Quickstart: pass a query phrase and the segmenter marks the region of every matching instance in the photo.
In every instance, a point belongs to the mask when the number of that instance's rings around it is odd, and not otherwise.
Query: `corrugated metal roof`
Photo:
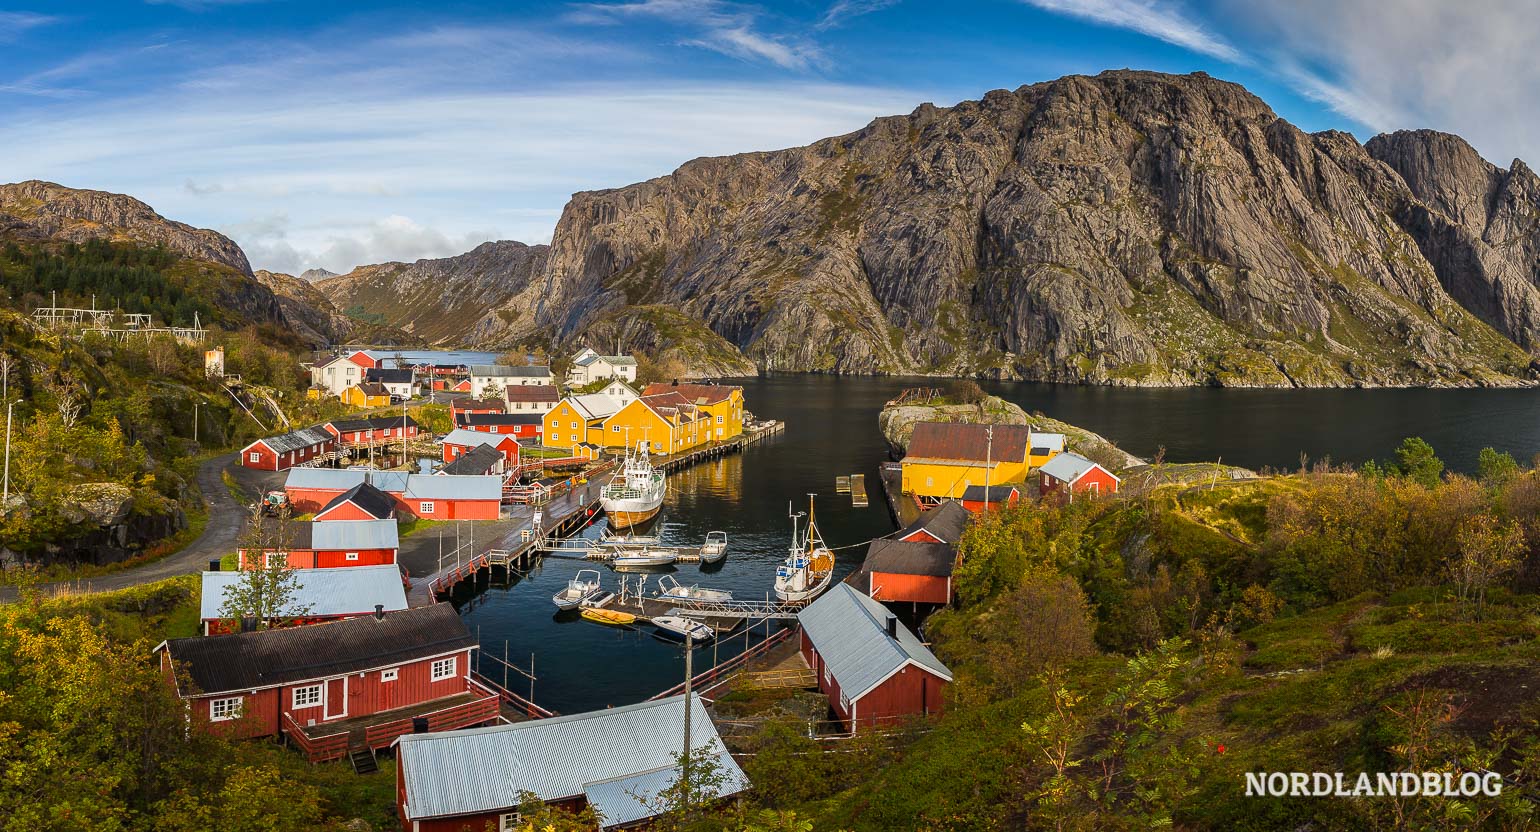
[[[988,489],[988,497],[990,502],[996,502],[1005,503],[1014,491],[1019,495],[1019,490],[1016,486],[1008,485],[991,485]],[[962,496],[963,501],[978,502],[984,502],[986,494],[984,485],[968,485]]]
[[[601,418],[611,416],[622,408],[622,403],[607,394],[598,393],[570,397],[572,402],[589,418]]]
[[[658,797],[680,779],[680,767],[668,766],[649,771],[586,784],[583,791],[586,799],[599,815],[602,830],[630,824],[654,816]],[[709,796],[712,800],[736,794],[749,788],[747,778],[729,754],[724,750],[712,756],[718,768],[725,776],[723,781]]]
[[[1069,483],[1073,483],[1092,469],[1099,466],[1093,461],[1074,453],[1063,453],[1056,456],[1040,467],[1040,471],[1056,479]]]
[[[911,631],[900,622],[897,627],[897,638],[890,638],[886,631],[886,619],[892,615],[881,603],[841,582],[797,615],[799,623],[843,691],[852,700],[859,698],[911,661],[950,681],[952,674]]]
[[[399,493],[405,489],[409,472],[353,469],[307,468],[294,468],[289,471],[285,487],[296,489],[340,490],[345,491],[366,481],[382,491],[390,493]]]
[[[528,791],[546,801],[583,796],[586,786],[674,767],[674,756],[683,745],[683,695],[622,707],[501,726],[440,733],[408,735],[400,738],[397,756],[406,793],[408,820],[510,809],[518,804],[520,792]],[[698,698],[692,697],[692,745],[703,753],[722,754],[723,748],[713,723]],[[733,782],[748,782],[741,769],[726,756],[724,771]]]
[[[456,413],[455,417],[457,425],[515,425],[542,424],[543,416],[537,413]]]
[[[498,476],[448,476],[418,475],[409,478],[403,496],[407,499],[493,500],[500,502],[502,494],[502,478]]]
[[[299,610],[308,607],[308,615],[325,616],[372,613],[376,604],[383,605],[387,612],[407,610],[407,601],[399,567],[393,564],[294,570],[297,580],[291,606],[282,614],[298,616]],[[240,572],[204,572],[202,576],[201,617],[205,619],[219,619],[226,589],[240,580]]]
[[[543,377],[551,375],[550,367],[542,365],[511,366],[507,365],[473,365],[468,368],[471,376],[504,378],[511,377]]]
[[[558,388],[554,385],[538,384],[540,385],[508,385],[505,389],[506,400],[512,402],[555,402],[559,400],[560,396]]]
[[[333,436],[322,427],[316,426],[258,440],[272,450],[278,453],[284,453],[320,445],[334,440]]]
[[[440,444],[450,444],[468,447],[474,447],[480,445],[496,446],[509,437],[505,435],[479,431],[474,431],[462,428],[457,428],[439,440]]]
[[[341,520],[310,523],[311,547],[318,550],[359,550],[393,548],[399,547],[398,528],[395,519],[377,520]]]
[[[1031,435],[1030,444],[1035,455],[1040,452],[1062,452],[1065,447],[1065,435],[1060,433],[1043,433],[1034,431]]]
[[[315,515],[318,517],[328,511],[344,503],[352,503],[376,519],[390,519],[395,511],[395,502],[382,491],[367,482],[362,482],[333,498]]]
[[[351,419],[333,420],[327,424],[341,432],[353,432],[410,427],[415,427],[418,423],[410,416],[380,416],[360,419]],[[382,387],[379,392],[384,392]]]
[[[906,451],[905,461],[924,459],[977,461],[984,462],[987,458],[996,462],[1025,460],[1029,429],[1024,425],[993,425],[992,446],[989,437],[989,425],[964,423],[922,422],[915,425],[912,437]]]

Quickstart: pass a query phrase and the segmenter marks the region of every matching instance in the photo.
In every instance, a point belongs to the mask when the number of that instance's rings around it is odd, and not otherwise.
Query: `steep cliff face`
[[[79,190],[36,180],[0,185],[0,239],[48,245],[96,240],[143,246],[160,246],[180,257],[167,272],[167,277],[188,291],[208,300],[214,308],[215,323],[235,327],[251,324],[286,324],[277,297],[254,277],[244,253],[234,242],[215,231],[197,228],[162,217],[146,204],[128,196],[99,191]]]
[[[497,347],[511,344],[522,320],[526,332],[531,308],[508,304],[511,299],[523,293],[537,292],[548,248],[510,241],[486,242],[468,253],[449,258],[420,260],[410,264],[395,262],[360,267],[347,274],[321,279],[314,286],[345,314],[361,320],[394,327],[430,343]]]
[[[1302,133],[1240,86],[1207,77],[1120,71],[992,92],[977,101],[877,120],[861,131],[801,148],[691,161],[671,175],[615,190],[576,194],[558,222],[543,281],[531,281],[505,303],[515,337],[548,330],[568,339],[637,318],[637,310],[663,310],[703,324],[767,370],[978,373],[1045,380],[1124,384],[1306,385],[1509,384],[1526,380],[1536,336],[1534,225],[1540,188],[1521,162],[1509,173],[1492,168],[1460,142],[1399,134],[1362,146],[1344,133]]]

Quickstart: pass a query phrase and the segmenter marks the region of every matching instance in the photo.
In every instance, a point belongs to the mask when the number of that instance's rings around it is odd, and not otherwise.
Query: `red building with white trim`
[[[242,565],[248,568],[271,563],[274,558],[283,558],[290,568],[308,569],[395,564],[399,547],[398,527],[395,520],[347,520],[323,522],[292,521],[284,528],[290,539],[281,545],[276,542],[261,548],[261,561],[253,559],[259,552],[253,548],[243,547],[238,549]]]
[[[1074,453],[1067,452],[1056,455],[1039,469],[1041,480],[1041,493],[1044,498],[1055,496],[1071,500],[1077,495],[1100,495],[1117,493],[1121,480],[1098,463]]]
[[[381,416],[359,419],[336,420],[326,423],[323,427],[335,436],[340,445],[363,445],[393,441],[400,441],[402,437],[411,438],[419,434],[419,426],[411,416]]]
[[[396,511],[395,501],[386,493],[366,482],[361,482],[326,503],[313,517],[313,521],[353,521],[394,519]]]
[[[451,604],[437,605],[302,627],[257,631],[218,637],[170,639],[156,647],[164,675],[187,705],[192,726],[242,738],[284,735],[313,761],[340,759],[347,755],[355,732],[369,749],[384,748],[414,730],[414,720],[421,719],[430,731],[447,730],[495,722],[499,713],[499,697],[470,678],[475,641]]]
[[[442,461],[448,463],[464,455],[474,448],[483,445],[492,447],[502,453],[507,467],[516,467],[519,463],[521,447],[514,436],[488,433],[461,428],[457,428],[439,440],[441,445]]]
[[[544,415],[537,413],[519,413],[457,414],[455,418],[456,427],[473,431],[515,436],[521,439],[538,439],[543,431]]]
[[[269,471],[283,471],[315,459],[335,449],[335,436],[321,427],[312,427],[254,441],[240,451],[240,462],[244,467]]]

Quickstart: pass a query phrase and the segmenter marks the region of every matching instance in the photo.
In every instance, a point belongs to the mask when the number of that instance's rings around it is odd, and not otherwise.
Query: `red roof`
[[[690,404],[713,404],[727,400],[734,391],[742,391],[740,386],[682,383],[654,383],[648,385],[642,393],[643,396],[653,396],[672,392],[681,394]]]
[[[923,422],[916,425],[905,458],[973,461],[984,462],[987,458],[996,461],[1025,460],[1030,429],[1023,425],[993,425],[992,449],[988,431],[989,425],[962,423]]]
[[[506,399],[510,402],[556,402],[560,400],[558,388],[553,385],[507,385],[506,390]]]

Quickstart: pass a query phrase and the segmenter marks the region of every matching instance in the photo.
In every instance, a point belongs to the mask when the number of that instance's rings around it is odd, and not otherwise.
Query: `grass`
[[[188,526],[173,535],[163,539],[134,557],[104,565],[86,564],[71,565],[59,564],[39,568],[27,567],[0,570],[0,586],[10,586],[83,580],[98,578],[153,562],[179,551],[199,538],[208,524],[209,512],[202,504],[186,512]]]
[[[398,537],[403,538],[424,532],[440,526],[449,525],[455,522],[451,520],[430,520],[414,517],[399,519],[398,524]]]

